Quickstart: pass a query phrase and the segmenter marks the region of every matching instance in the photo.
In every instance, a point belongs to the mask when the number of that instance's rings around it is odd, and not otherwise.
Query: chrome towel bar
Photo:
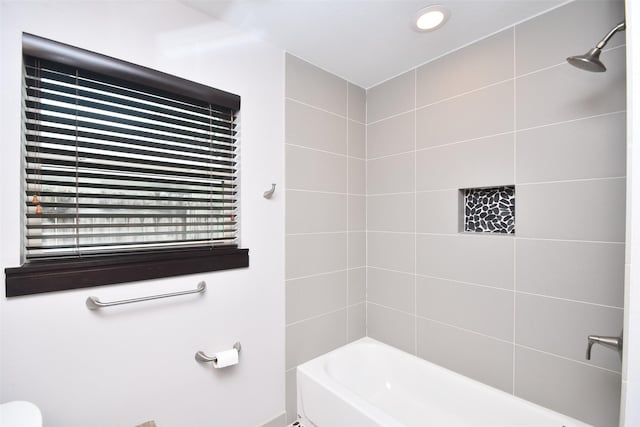
[[[110,302],[102,302],[94,296],[87,297],[86,304],[89,310],[94,310],[105,307],[127,304],[152,300],[157,299],[191,294],[202,293],[206,290],[206,283],[202,280],[198,285],[196,289],[165,294],[144,297]]]

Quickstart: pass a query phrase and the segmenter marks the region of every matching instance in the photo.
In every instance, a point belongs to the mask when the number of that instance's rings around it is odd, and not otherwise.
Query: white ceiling
[[[181,0],[186,4],[210,16],[257,35],[281,48],[353,83],[368,88],[421,64],[474,41],[561,4],[567,0]],[[433,32],[419,33],[412,28],[412,20],[418,10],[432,4],[442,4],[448,7],[451,13],[449,20],[443,27]]]

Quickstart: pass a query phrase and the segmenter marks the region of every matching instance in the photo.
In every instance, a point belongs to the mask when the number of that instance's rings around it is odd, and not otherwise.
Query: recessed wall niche
[[[461,189],[461,200],[463,204],[462,215],[462,231],[466,232],[481,233],[490,233],[515,234],[515,186],[499,186],[501,187],[481,188],[475,188]]]

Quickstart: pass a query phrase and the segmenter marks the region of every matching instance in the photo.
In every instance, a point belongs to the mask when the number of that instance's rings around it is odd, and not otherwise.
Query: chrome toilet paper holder
[[[197,351],[195,354],[195,359],[199,362],[203,362],[208,363],[210,362],[217,363],[217,358],[214,356],[209,356],[205,353],[202,351]],[[239,354],[241,349],[241,345],[240,342],[236,342],[233,346],[233,348],[237,350]]]

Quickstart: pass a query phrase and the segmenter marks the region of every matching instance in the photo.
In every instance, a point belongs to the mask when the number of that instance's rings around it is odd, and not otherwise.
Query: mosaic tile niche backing
[[[515,186],[503,186],[501,187],[463,189],[464,211],[464,232],[498,233],[511,234],[515,233]]]

